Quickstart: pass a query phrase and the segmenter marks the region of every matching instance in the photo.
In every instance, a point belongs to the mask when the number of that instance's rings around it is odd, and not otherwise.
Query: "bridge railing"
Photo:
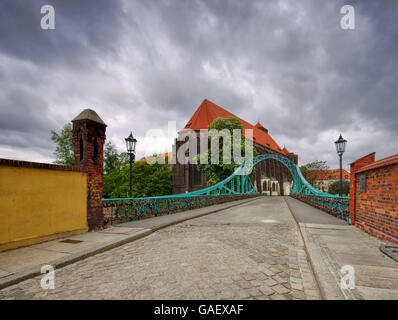
[[[103,204],[104,224],[110,224],[119,223],[157,216],[170,214],[182,211],[190,210],[222,203],[254,197],[260,195],[256,193],[251,193],[249,194],[213,195],[209,196],[195,196],[183,194],[179,195],[165,196],[142,198],[124,198],[102,199]]]
[[[116,221],[120,222],[139,219],[146,217],[168,214],[236,200],[253,197],[259,195],[253,184],[249,175],[253,166],[260,162],[268,159],[272,159],[280,162],[289,170],[293,178],[293,186],[291,191],[291,195],[309,204],[327,212],[339,218],[349,222],[349,197],[341,197],[323,192],[315,188],[306,180],[298,166],[285,156],[274,154],[262,154],[243,163],[228,177],[214,185],[203,189],[183,194],[175,195],[169,195],[145,198],[125,198],[103,199],[103,210],[105,223],[112,223]]]
[[[350,223],[349,210],[349,197],[340,197],[336,196],[334,197],[319,195],[309,195],[293,193],[289,195],[297,199],[310,205],[326,212],[338,218]]]

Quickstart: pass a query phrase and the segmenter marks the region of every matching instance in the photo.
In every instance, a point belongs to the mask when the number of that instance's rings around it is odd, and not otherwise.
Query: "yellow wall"
[[[13,248],[58,237],[64,235],[87,231],[86,203],[87,181],[86,173],[80,172],[6,166],[0,166],[0,250]]]

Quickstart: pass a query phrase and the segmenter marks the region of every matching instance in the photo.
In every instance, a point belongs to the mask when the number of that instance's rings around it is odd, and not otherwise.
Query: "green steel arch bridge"
[[[348,197],[343,197],[323,192],[313,187],[303,176],[298,166],[285,156],[274,154],[262,154],[257,156],[252,160],[248,160],[240,165],[230,176],[216,184],[203,189],[181,194],[141,198],[123,198],[103,199],[105,223],[110,223],[115,220],[119,221],[128,220],[135,220],[143,217],[167,214],[245,198],[261,195],[256,190],[249,176],[253,167],[260,162],[269,159],[273,159],[280,162],[288,169],[291,174],[293,179],[293,183],[290,194],[292,196],[330,213],[341,219],[349,221]]]

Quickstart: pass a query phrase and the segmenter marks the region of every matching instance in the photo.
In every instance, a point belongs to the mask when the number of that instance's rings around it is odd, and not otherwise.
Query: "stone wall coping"
[[[398,154],[396,154],[391,156],[390,156],[376,161],[365,166],[357,170],[355,173],[358,173],[370,170],[375,169],[386,166],[392,165],[398,163]]]
[[[9,159],[0,158],[0,166],[26,167],[27,168],[47,169],[51,170],[68,171],[85,172],[84,168],[77,166],[71,166],[55,164],[25,161]]]
[[[363,157],[357,159],[351,163],[349,164],[352,165],[370,156],[375,154],[375,152],[373,152],[368,154],[364,156],[361,156]]]

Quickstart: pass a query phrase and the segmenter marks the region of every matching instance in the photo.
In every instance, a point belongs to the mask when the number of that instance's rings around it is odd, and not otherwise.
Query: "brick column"
[[[284,195],[283,184],[284,179],[283,176],[284,178],[283,171],[283,167],[284,165],[278,161],[278,177],[279,181],[280,195],[282,196]]]
[[[103,149],[106,137],[105,135],[106,125],[93,109],[85,109],[76,117],[72,120],[73,126],[73,140],[75,156],[75,165],[82,167],[87,174],[87,219],[89,230],[94,230],[101,229],[103,225],[103,210],[102,206],[103,186]]]
[[[349,207],[351,224],[355,225],[356,201],[356,196],[357,192],[356,187],[357,186],[356,179],[356,171],[368,164],[373,163],[375,160],[375,152],[373,152],[361,158],[350,164],[350,194]]]

